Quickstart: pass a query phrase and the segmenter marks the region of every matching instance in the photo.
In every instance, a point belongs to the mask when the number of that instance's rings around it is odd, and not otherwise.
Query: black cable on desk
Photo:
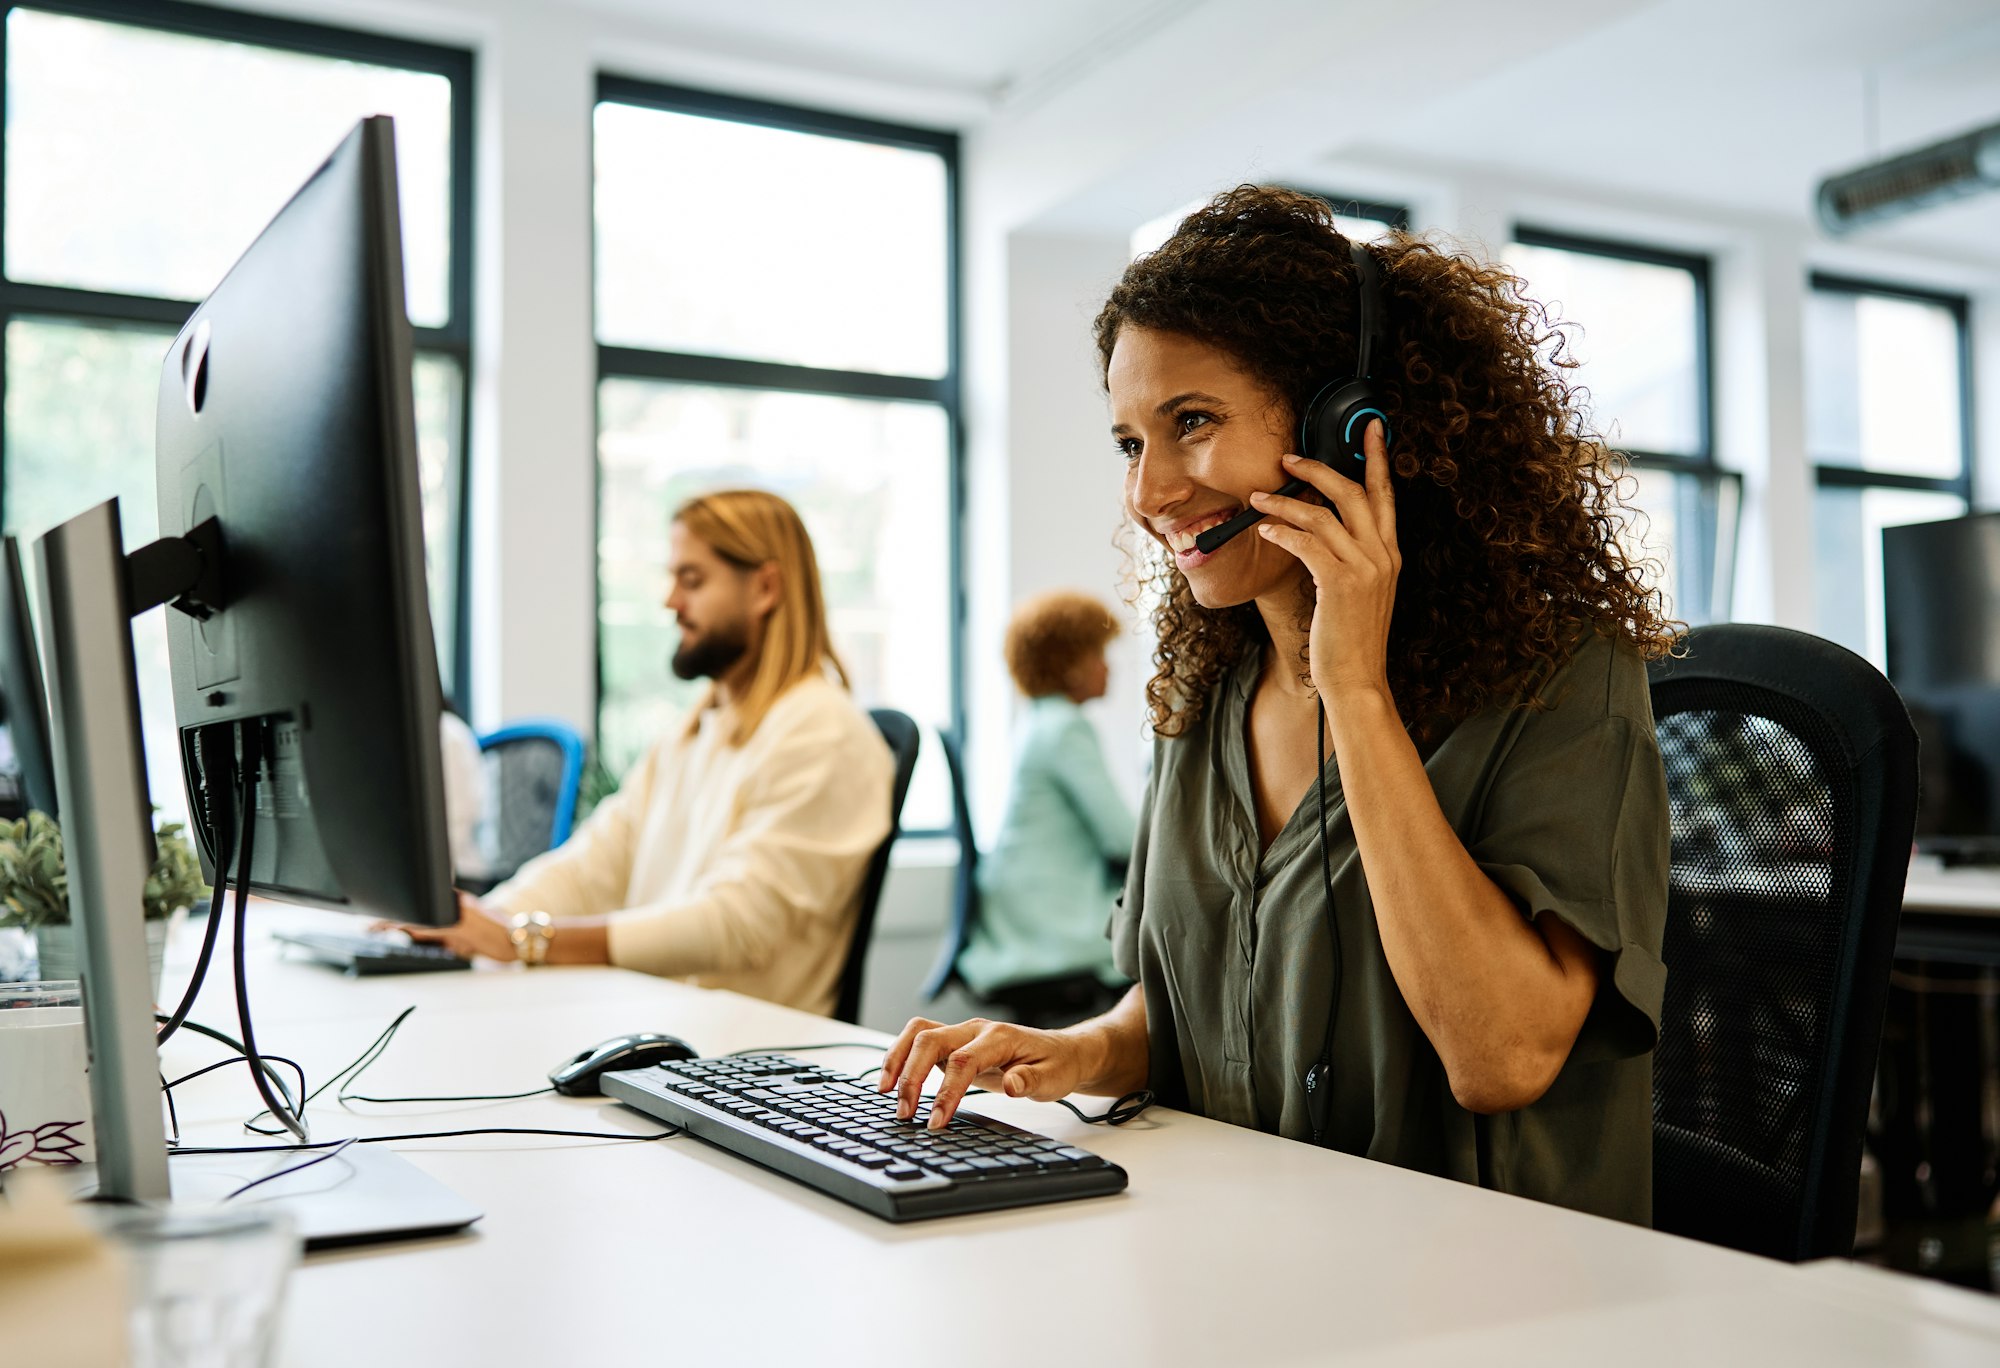
[[[247,1154],[308,1151],[356,1143],[365,1144],[455,1138],[483,1135],[522,1135],[598,1139],[629,1142],[652,1141],[670,1138],[685,1133],[682,1127],[669,1126],[662,1131],[652,1134],[597,1132],[531,1127],[482,1127],[430,1132],[350,1137],[336,1141],[311,1141],[299,1143],[249,1146],[173,1146],[168,1155]]]
[[[258,719],[240,726],[242,765],[241,836],[235,892],[233,960],[235,997],[244,1053],[252,1062],[251,1076],[267,1111],[302,1143],[310,1138],[303,1114],[303,1102],[294,1110],[278,1102],[260,1065],[249,1001],[246,953],[247,901],[252,869],[256,818],[256,787],[262,762],[263,723]]]

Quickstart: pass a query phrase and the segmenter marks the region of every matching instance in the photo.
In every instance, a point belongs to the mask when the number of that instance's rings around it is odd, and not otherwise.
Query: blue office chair
[[[863,971],[889,863],[890,852],[900,832],[900,817],[917,759],[920,735],[917,725],[907,714],[891,709],[871,709],[870,716],[892,751],[894,762],[889,831],[870,861],[860,892],[859,911],[838,986],[834,1018],[858,1024],[861,1004]]]
[[[1724,624],[1692,630],[1684,654],[1649,666],[1652,704],[1670,804],[1672,843],[1664,954],[1668,975],[1654,1067],[1654,1224],[1657,1229],[1792,1261],[1853,1253],[1860,1159],[1916,811],[1918,738],[1903,703],[1885,678],[1862,658],[1818,637],[1769,626]]]
[[[479,738],[494,809],[482,832],[482,843],[489,860],[489,887],[508,878],[529,860],[563,843],[572,831],[586,752],[581,734],[568,724],[552,719],[533,719],[510,724]]]

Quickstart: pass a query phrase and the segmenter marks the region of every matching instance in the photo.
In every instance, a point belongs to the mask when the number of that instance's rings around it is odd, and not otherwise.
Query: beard
[[[743,624],[716,627],[691,642],[684,637],[671,658],[671,670],[678,679],[717,678],[739,662],[748,648],[748,634]]]

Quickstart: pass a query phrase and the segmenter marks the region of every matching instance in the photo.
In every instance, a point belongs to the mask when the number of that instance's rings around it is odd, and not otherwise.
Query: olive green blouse
[[[1643,662],[1632,649],[1592,635],[1542,692],[1547,707],[1496,707],[1464,721],[1426,753],[1425,765],[1443,812],[1476,862],[1531,920],[1552,913],[1602,950],[1600,990],[1562,1072],[1540,1100],[1515,1112],[1481,1117],[1456,1105],[1439,1058],[1407,1007],[1386,961],[1334,758],[1327,763],[1327,829],[1342,966],[1326,1143],[1350,1153],[1640,1224],[1651,1223],[1651,1065],[1666,972],[1660,958],[1667,896],[1668,808]],[[1326,930],[1315,791],[1311,790],[1261,856],[1246,753],[1248,703],[1260,664],[1253,651],[1219,685],[1202,717],[1179,737],[1158,739],[1124,898],[1111,923],[1117,966],[1145,992],[1152,1087],[1164,1103],[1303,1141],[1311,1136],[1302,1079],[1318,1058],[1331,1001],[1332,954]]]

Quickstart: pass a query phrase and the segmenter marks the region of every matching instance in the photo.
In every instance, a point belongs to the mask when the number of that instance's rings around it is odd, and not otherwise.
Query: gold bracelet
[[[546,911],[537,910],[517,914],[510,918],[508,925],[509,937],[524,965],[531,968],[546,963],[555,933],[554,919]]]

